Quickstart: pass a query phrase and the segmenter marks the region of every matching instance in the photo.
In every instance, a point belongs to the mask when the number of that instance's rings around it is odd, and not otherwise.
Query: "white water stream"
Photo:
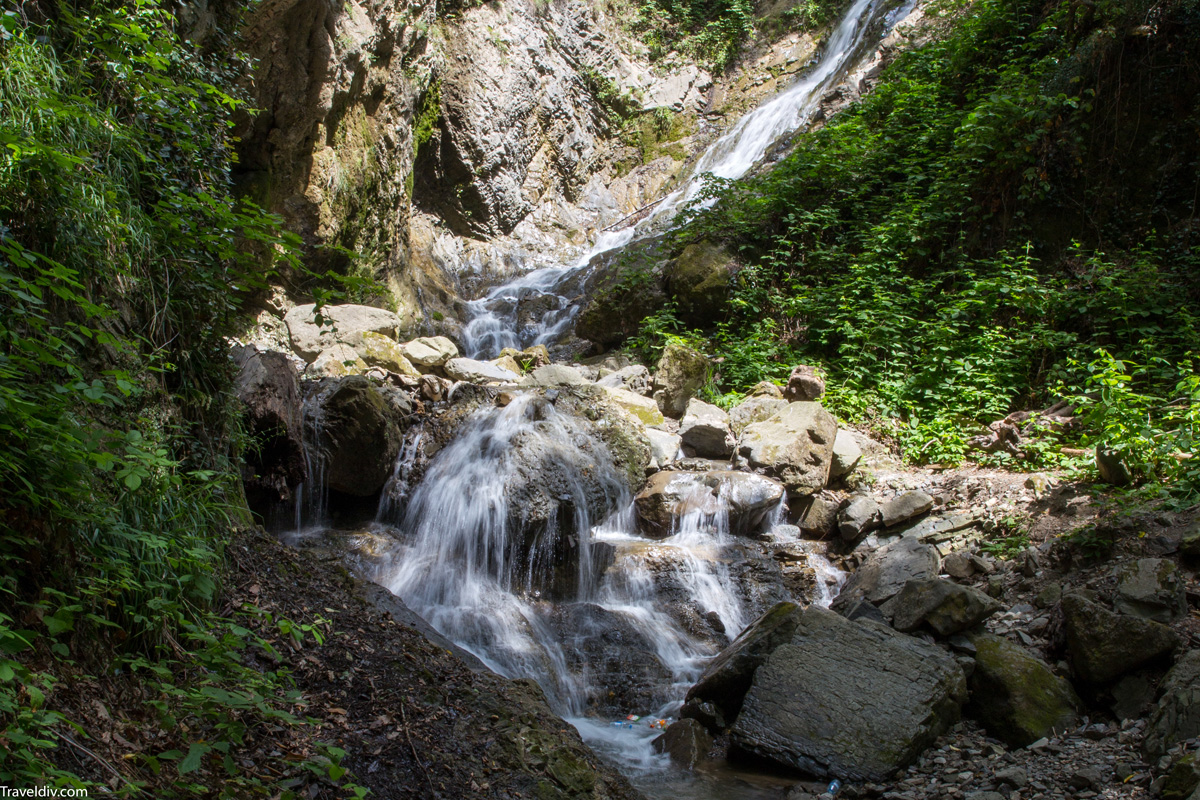
[[[823,46],[818,62],[790,87],[741,118],[702,153],[681,185],[659,202],[645,219],[624,229],[601,233],[588,251],[572,264],[535,269],[490,290],[482,297],[468,303],[468,317],[461,333],[465,352],[472,358],[493,358],[505,347],[520,349],[539,344],[554,344],[570,330],[579,309],[561,289],[586,271],[596,257],[668,227],[676,215],[701,195],[708,175],[732,180],[746,175],[781,138],[808,125],[826,93],[852,73],[873,47],[868,35],[874,29],[884,35],[911,11],[913,0],[888,13],[886,0],[854,0]],[[538,320],[521,319],[521,308],[533,304],[543,310]]]

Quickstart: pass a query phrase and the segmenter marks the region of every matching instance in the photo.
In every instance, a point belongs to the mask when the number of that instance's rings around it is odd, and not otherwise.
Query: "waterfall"
[[[668,227],[677,214],[700,196],[708,175],[732,180],[746,175],[781,138],[808,125],[824,94],[852,73],[869,49],[867,35],[879,22],[884,34],[909,13],[914,0],[888,14],[884,0],[855,0],[827,39],[816,64],[787,89],[741,118],[702,153],[681,186],[662,199],[646,218],[626,229],[601,233],[591,248],[574,263],[532,270],[506,283],[492,288],[485,296],[467,303],[467,319],[462,331],[464,349],[471,358],[492,358],[504,347],[520,349],[533,345],[555,343],[570,329],[580,308],[571,302],[570,293],[596,257]],[[542,309],[537,319],[522,319],[522,306]]]

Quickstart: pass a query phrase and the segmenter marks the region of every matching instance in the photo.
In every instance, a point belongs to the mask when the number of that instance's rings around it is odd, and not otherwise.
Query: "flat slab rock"
[[[854,622],[814,605],[804,610],[790,642],[777,646],[756,673],[740,713],[731,730],[731,743],[737,750],[815,775],[857,781],[879,781],[911,763],[957,720],[967,695],[964,674],[952,657],[934,645],[869,622]]]

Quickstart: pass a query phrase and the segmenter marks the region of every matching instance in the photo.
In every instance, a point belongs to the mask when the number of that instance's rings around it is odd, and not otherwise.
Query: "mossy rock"
[[[677,303],[680,317],[689,324],[707,328],[720,313],[728,300],[730,280],[735,273],[737,264],[733,256],[725,247],[706,241],[702,241],[687,246],[666,268],[664,273],[667,290]]]
[[[1055,730],[1061,731],[1077,724],[1080,702],[1068,681],[1054,675],[1047,665],[1019,645],[991,634],[980,634],[970,638],[976,649],[976,667],[969,681],[970,696],[967,713],[982,723],[989,733],[1012,747],[1022,747],[1050,734]]]

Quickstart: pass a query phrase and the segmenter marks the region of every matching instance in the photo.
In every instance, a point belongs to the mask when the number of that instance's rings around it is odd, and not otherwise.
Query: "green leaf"
[[[203,743],[192,743],[186,756],[177,768],[180,775],[187,774],[200,768],[202,757],[211,751],[211,747]]]

